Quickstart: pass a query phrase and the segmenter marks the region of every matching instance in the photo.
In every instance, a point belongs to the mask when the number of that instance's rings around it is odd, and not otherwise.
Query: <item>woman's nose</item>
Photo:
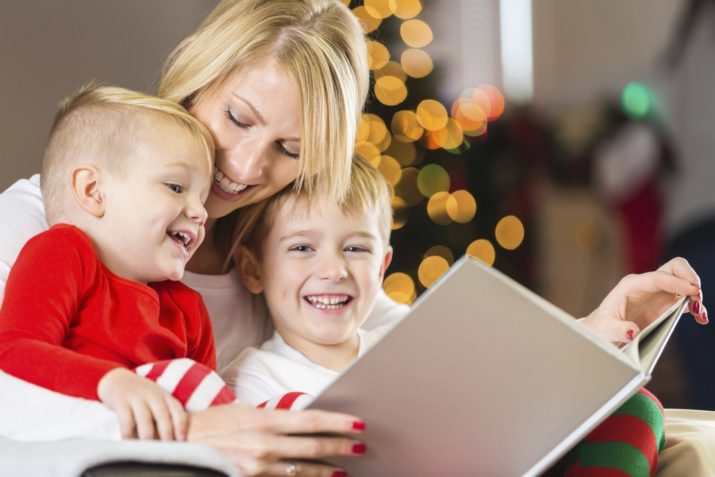
[[[264,175],[265,170],[268,164],[269,148],[265,141],[259,138],[251,138],[236,145],[230,152],[229,162],[231,166],[231,170],[226,172],[234,180],[240,183],[253,184],[260,180]]]

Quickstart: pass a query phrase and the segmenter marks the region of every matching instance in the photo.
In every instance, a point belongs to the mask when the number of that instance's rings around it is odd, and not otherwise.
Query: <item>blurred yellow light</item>
[[[395,0],[364,0],[364,6],[368,13],[372,16],[376,18],[385,19],[392,15],[396,9],[397,5]]]
[[[497,224],[495,231],[496,240],[501,247],[510,250],[516,249],[523,241],[525,233],[523,223],[514,215],[504,216]]]
[[[376,167],[380,164],[380,150],[373,144],[369,142],[361,142],[355,145],[355,153],[361,157],[369,162]]]
[[[383,67],[378,70],[375,70],[373,73],[376,80],[385,76],[393,76],[399,78],[403,82],[407,81],[407,76],[402,67],[399,63],[392,61],[388,61]]]
[[[423,128],[420,124],[416,115],[413,111],[407,110],[401,110],[394,114],[391,121],[391,129],[394,136],[397,139],[404,142],[413,142],[419,139],[423,133]]]
[[[421,143],[426,149],[431,150],[435,150],[440,149],[445,142],[448,133],[445,128],[435,131],[425,131],[421,139]]]
[[[409,166],[415,162],[416,154],[416,148],[413,142],[404,142],[400,140],[396,140],[391,142],[387,149],[384,152],[385,154],[395,158],[402,166]]]
[[[495,260],[495,250],[493,245],[486,239],[479,239],[474,241],[467,247],[466,254],[479,259],[491,267]]]
[[[419,124],[425,129],[431,131],[439,130],[445,127],[448,121],[448,117],[446,109],[439,101],[428,99],[420,102],[416,109],[416,114]]]
[[[442,167],[436,164],[429,164],[420,169],[417,181],[417,185],[421,193],[426,197],[430,197],[439,192],[447,192],[450,187],[450,177],[446,170]]]
[[[480,86],[476,89],[484,93],[488,97],[490,105],[490,110],[488,114],[488,120],[493,121],[499,118],[503,114],[505,106],[505,100],[503,95],[500,90],[491,85],[485,84]]]
[[[424,258],[432,256],[437,256],[441,257],[447,261],[450,266],[454,261],[454,256],[450,248],[442,245],[436,245],[429,248],[422,257]]]
[[[428,24],[421,20],[415,19],[411,19],[403,22],[400,28],[400,34],[404,42],[409,46],[415,48],[421,48],[427,46],[433,40],[433,34]]]
[[[406,224],[408,217],[408,206],[402,198],[394,195],[391,199],[391,204],[393,212],[393,217],[392,230],[396,230],[402,228]]]
[[[403,81],[396,77],[392,76],[383,76],[375,81],[374,89],[375,95],[380,102],[388,106],[394,106],[401,103],[407,96],[407,89]]]
[[[370,33],[377,29],[380,25],[382,20],[371,15],[364,6],[359,6],[352,9],[353,14],[357,17],[366,33]]]
[[[369,137],[370,129],[370,121],[366,113],[362,113],[359,119],[357,131],[356,136],[356,143],[367,141]]]
[[[422,9],[422,4],[421,6],[420,0],[396,0],[397,5],[394,11],[394,15],[402,20],[406,20],[414,17],[420,13]]]
[[[470,98],[459,97],[453,102],[451,112],[454,119],[460,126],[464,135],[473,136],[477,136],[486,132],[487,120],[487,114],[483,111],[482,107]]]
[[[419,204],[424,198],[419,189],[417,184],[418,180],[419,170],[413,167],[410,167],[403,169],[400,180],[395,187],[395,195],[401,197],[409,207]]]
[[[382,155],[380,161],[378,168],[382,173],[386,180],[390,185],[395,186],[399,181],[401,177],[402,170],[400,165],[398,161],[392,157],[386,155]]]
[[[363,113],[360,117],[368,123],[368,135],[366,139],[369,142],[379,147],[380,143],[383,142],[388,134],[387,128],[381,117],[375,114],[369,113]]]
[[[459,190],[452,193],[447,201],[446,208],[449,217],[454,221],[458,223],[468,223],[473,219],[476,213],[477,206],[476,201],[472,195],[472,194],[465,190]]]
[[[410,276],[401,272],[395,272],[386,277],[383,283],[383,288],[385,292],[390,298],[399,303],[409,304],[414,300],[415,290],[415,286],[414,282]]]
[[[432,72],[433,68],[433,63],[431,58],[424,50],[418,49],[407,49],[402,53],[400,62],[405,73],[414,78],[421,78],[426,76]]]
[[[370,70],[375,70],[383,68],[389,60],[390,54],[387,48],[382,43],[372,40],[367,41],[368,65]]]
[[[464,136],[462,128],[458,122],[451,118],[449,118],[446,127],[442,130],[446,133],[443,141],[441,147],[449,150],[458,148],[464,141]]]
[[[449,192],[437,192],[430,197],[427,206],[427,211],[428,215],[432,221],[439,225],[446,225],[452,222],[447,212],[447,202],[450,196]]]
[[[448,270],[450,265],[443,257],[437,256],[428,256],[420,264],[418,270],[418,277],[420,282],[424,287],[428,288]]]

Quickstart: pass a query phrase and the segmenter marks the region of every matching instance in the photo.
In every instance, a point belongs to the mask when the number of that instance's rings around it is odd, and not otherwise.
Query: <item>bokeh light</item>
[[[653,97],[649,89],[641,83],[635,82],[631,82],[626,85],[622,93],[621,101],[624,112],[634,119],[641,119],[647,116],[653,107]]]
[[[396,0],[397,5],[394,11],[394,15],[402,20],[406,20],[414,17],[420,13],[422,9],[422,6],[420,0]]]
[[[461,127],[458,122],[448,117],[447,123],[444,128],[436,131],[428,131],[423,137],[423,143],[427,148],[432,150],[442,148],[450,150],[455,149],[460,147],[464,141],[464,135]]]
[[[370,121],[366,114],[362,113],[359,119],[358,126],[356,134],[356,143],[368,141],[370,130]]]
[[[407,89],[403,81],[394,76],[384,76],[379,78],[375,81],[374,90],[376,98],[382,103],[388,106],[394,106],[401,103],[407,96]]]
[[[378,70],[384,67],[390,59],[390,53],[386,46],[379,42],[371,40],[367,42],[368,64],[369,70]]]
[[[384,152],[385,154],[395,158],[399,162],[401,166],[405,167],[414,164],[416,160],[417,154],[416,148],[413,142],[404,142],[400,140],[393,140]]]
[[[487,239],[477,239],[471,243],[467,248],[466,253],[469,256],[477,258],[490,266],[494,264],[496,254],[494,246]]]
[[[433,34],[431,29],[428,24],[421,20],[415,19],[411,19],[403,22],[400,28],[400,35],[405,44],[414,48],[421,48],[427,46],[433,39]]]
[[[419,190],[425,197],[431,197],[438,192],[447,192],[450,187],[450,177],[446,170],[442,167],[436,164],[428,164],[421,169],[418,176],[417,183]]]
[[[427,206],[427,211],[428,215],[433,222],[439,225],[446,225],[451,223],[452,221],[447,211],[447,202],[451,195],[447,192],[435,192],[429,199]]]
[[[355,153],[359,156],[371,163],[375,167],[379,166],[381,153],[379,149],[374,144],[365,141],[355,144]]]
[[[491,85],[484,84],[477,87],[477,91],[478,91],[486,95],[489,101],[490,107],[488,114],[488,120],[493,121],[499,118],[503,114],[505,106],[505,100],[503,95],[499,89]]]
[[[394,114],[391,121],[391,130],[394,137],[400,141],[407,142],[413,142],[417,140],[422,136],[424,129],[420,124],[416,115],[412,110],[401,110]]]
[[[402,198],[394,195],[391,199],[391,204],[393,213],[393,217],[392,230],[396,230],[402,228],[406,223],[408,219],[409,211],[408,206]]]
[[[364,0],[364,6],[368,14],[376,18],[385,19],[389,17],[393,14],[397,7],[396,0]]]
[[[351,10],[356,17],[357,17],[363,28],[366,33],[370,33],[377,29],[381,25],[382,20],[371,15],[368,12],[364,6],[359,6]]]
[[[406,304],[411,304],[415,297],[415,286],[414,282],[410,276],[401,272],[397,272],[391,274],[386,277],[383,283],[383,288],[386,294],[393,300],[399,303]]]
[[[452,118],[461,126],[464,135],[475,137],[484,134],[487,129],[487,114],[478,103],[470,98],[466,98],[461,96],[453,102],[451,110]]]
[[[509,250],[516,249],[523,241],[525,232],[522,222],[514,215],[504,216],[497,224],[495,231],[495,236],[498,244],[503,248]]]
[[[413,167],[409,167],[402,170],[401,178],[395,186],[395,194],[404,200],[408,207],[414,206],[420,203],[424,199],[424,195],[420,191],[418,187],[418,182],[419,170]]]
[[[443,258],[447,261],[450,266],[454,261],[454,256],[450,248],[443,245],[436,245],[431,247],[424,253],[423,258],[431,256],[439,256]]]
[[[466,190],[457,190],[451,194],[447,201],[446,210],[452,221],[459,223],[468,223],[473,219],[476,213],[477,206],[476,201],[472,194]]]
[[[436,131],[445,127],[448,122],[448,117],[446,109],[440,102],[430,99],[426,99],[419,103],[416,109],[416,114],[419,124],[425,129],[431,131]]]
[[[378,168],[382,173],[386,180],[390,185],[395,186],[399,181],[401,177],[402,171],[400,164],[396,159],[390,156],[386,155],[382,155],[379,163]]]
[[[421,78],[426,76],[432,72],[433,68],[433,63],[431,58],[424,50],[418,49],[407,49],[402,53],[400,63],[406,74],[414,78]]]
[[[421,284],[427,288],[431,287],[449,268],[449,263],[443,257],[434,255],[424,258],[420,264],[418,270],[418,277]]]
[[[400,79],[403,83],[407,80],[407,76],[402,67],[399,63],[392,61],[388,61],[382,68],[373,72],[373,75],[376,80],[385,76],[393,76]]]

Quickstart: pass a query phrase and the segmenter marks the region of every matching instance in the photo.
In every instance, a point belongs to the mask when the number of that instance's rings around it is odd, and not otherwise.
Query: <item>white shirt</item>
[[[314,362],[286,343],[279,333],[275,332],[273,337],[262,344],[260,348],[247,348],[227,367],[221,370],[222,376],[228,385],[235,393],[239,401],[249,402],[255,406],[286,393],[297,391],[317,396],[339,376],[340,372],[329,369]],[[385,326],[372,331],[358,330],[359,342],[358,357],[362,356],[371,347],[389,330],[390,326]]]
[[[99,403],[66,396],[33,385],[0,372],[0,436],[26,440],[53,440],[79,436],[106,438],[119,438],[120,432],[114,413]],[[183,282],[201,293],[210,315],[215,336],[219,369],[234,360],[242,350],[249,346],[257,346],[272,334],[272,325],[261,299],[253,296],[241,283],[237,273],[233,271],[222,275],[203,275],[186,272]],[[34,175],[28,180],[19,180],[0,195],[0,300],[4,295],[4,290],[9,272],[20,250],[28,239],[48,228],[40,188],[40,175]],[[405,314],[406,306],[396,304],[382,292],[370,317],[365,325],[368,329],[388,323],[393,323]],[[76,427],[81,422],[81,428]]]

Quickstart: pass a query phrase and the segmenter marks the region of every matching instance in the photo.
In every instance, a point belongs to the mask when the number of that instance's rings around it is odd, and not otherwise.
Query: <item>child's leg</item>
[[[162,388],[170,393],[183,404],[187,411],[192,412],[203,410],[215,405],[231,403],[236,401],[236,396],[226,385],[220,376],[215,371],[204,365],[187,358],[168,360],[143,365],[134,369],[137,374],[155,382]]]
[[[635,395],[604,421],[573,449],[565,457],[556,467],[561,470],[549,475],[560,475],[564,477],[646,477],[655,475],[658,459],[658,453],[665,445],[664,426],[664,415],[662,406],[656,397],[644,388]]]

